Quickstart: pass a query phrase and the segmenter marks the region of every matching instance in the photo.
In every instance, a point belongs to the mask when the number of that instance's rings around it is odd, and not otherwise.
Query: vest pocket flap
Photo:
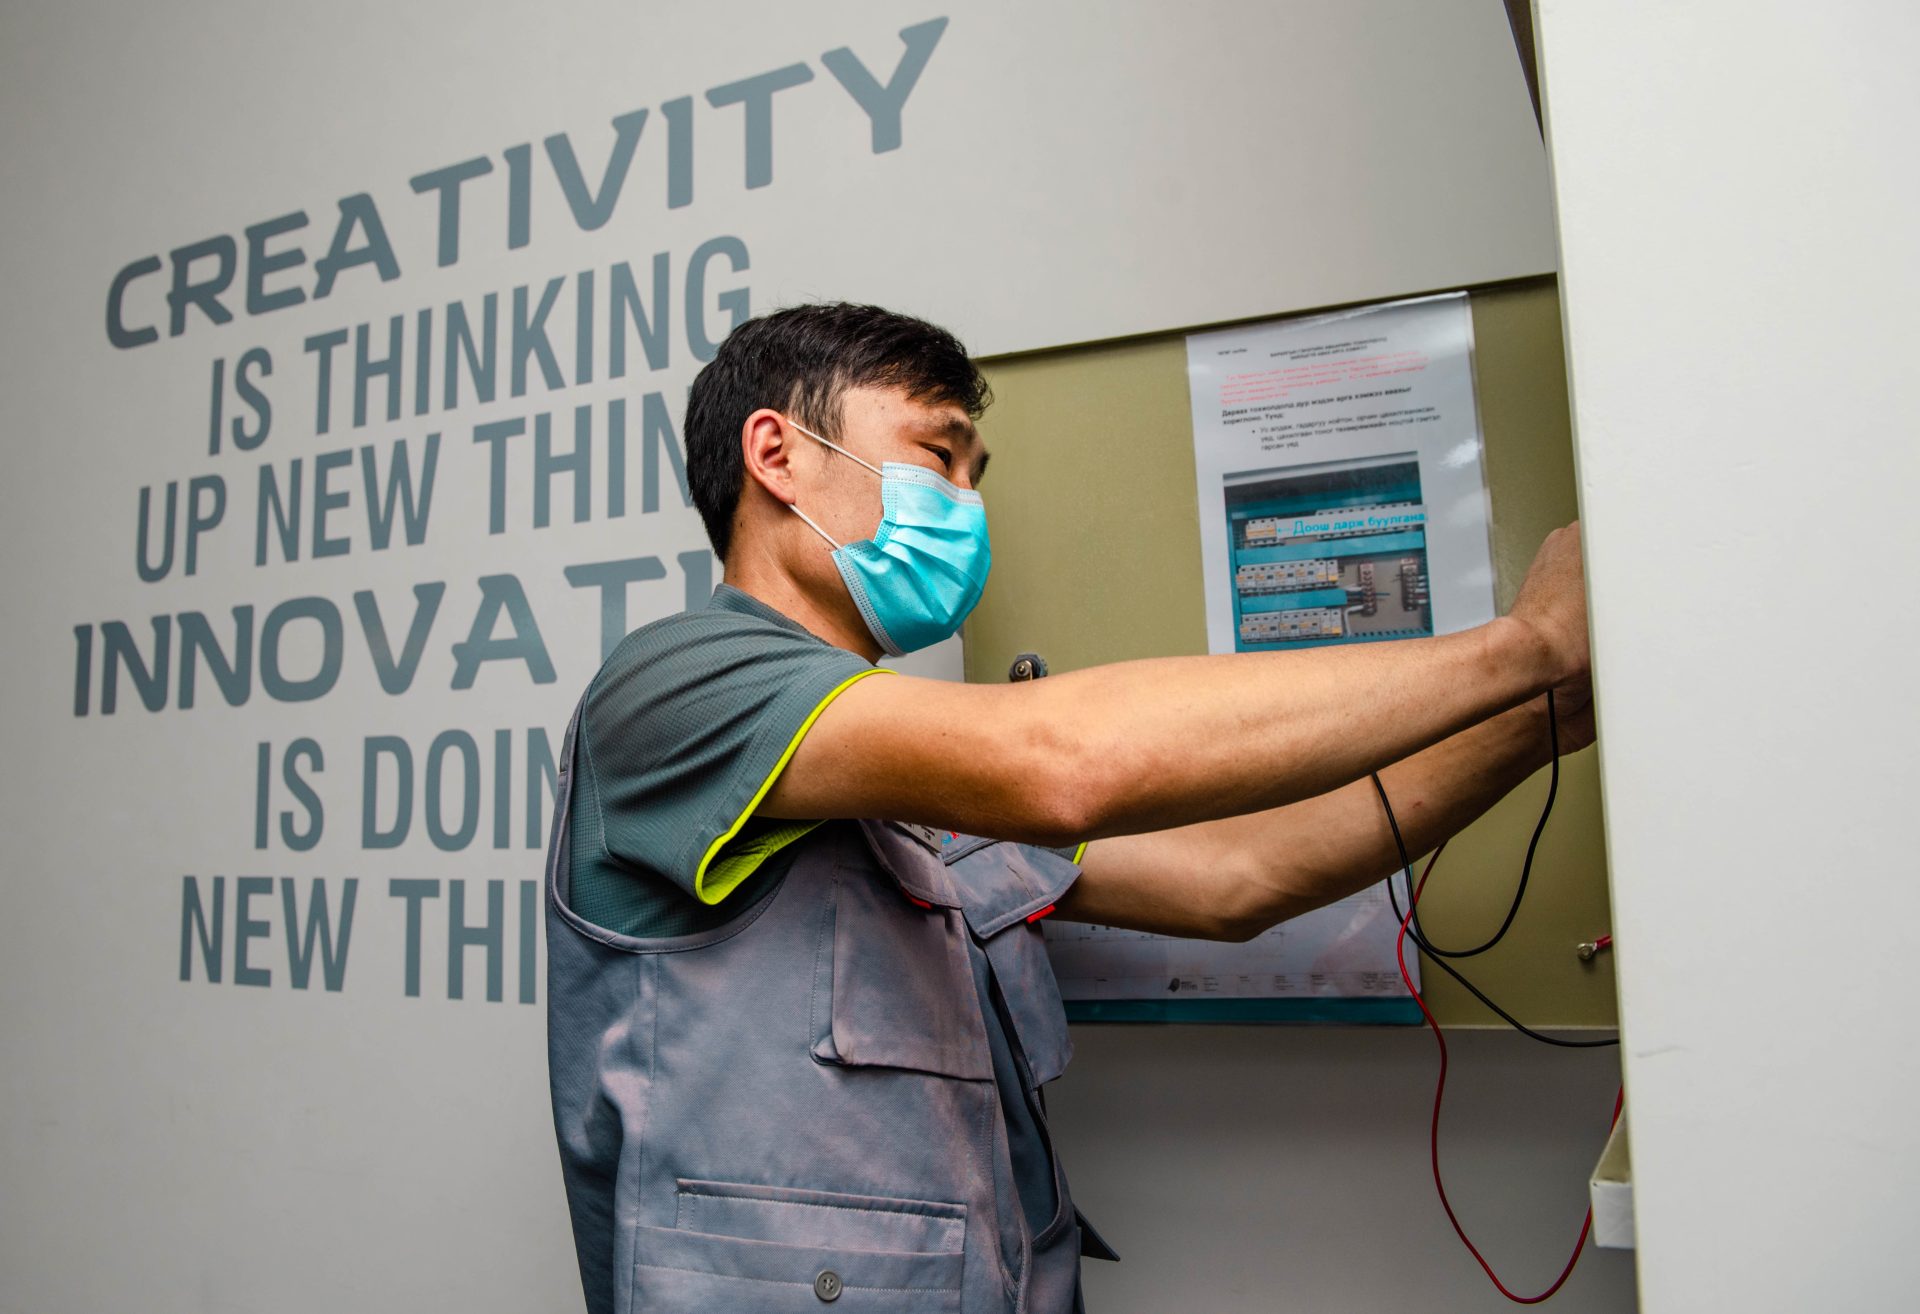
[[[681,1230],[721,1234],[742,1239],[860,1250],[921,1253],[959,1253],[964,1247],[966,1207],[960,1204],[740,1183],[680,1179],[676,1199],[676,1227]]]
[[[1056,979],[1038,927],[1011,928],[983,943],[1034,1086],[1041,1086],[1062,1075],[1072,1057],[1072,1041]]]
[[[635,1229],[634,1305],[638,1309],[769,1312],[819,1310],[829,1298],[837,1311],[958,1310],[964,1257],[962,1252],[904,1252],[782,1243],[639,1224]]]
[[[862,820],[858,823],[870,849],[881,866],[906,893],[922,903],[945,907],[958,907],[959,903],[945,874],[944,864],[936,854],[938,838],[948,834],[923,827],[888,821]]]
[[[1082,870],[1070,861],[1046,850],[1007,842],[991,842],[951,862],[946,868],[954,893],[974,933],[983,939],[993,936],[1005,928],[1039,914],[1058,901]]]
[[[974,987],[957,912],[940,908],[917,909],[899,898],[897,892],[859,870],[847,870],[836,880],[817,944],[813,992],[813,1056],[823,1062],[839,1065],[892,1067],[973,1080],[992,1080],[991,1054],[978,1020]]]

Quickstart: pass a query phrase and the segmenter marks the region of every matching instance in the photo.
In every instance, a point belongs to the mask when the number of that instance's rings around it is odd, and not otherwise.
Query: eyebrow
[[[976,483],[983,477],[992,455],[984,446],[977,429],[971,422],[952,416],[945,416],[933,422],[930,427],[953,440],[978,445],[980,454],[971,474],[972,481]]]

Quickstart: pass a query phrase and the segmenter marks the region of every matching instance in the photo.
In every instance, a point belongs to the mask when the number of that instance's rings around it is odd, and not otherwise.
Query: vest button
[[[842,1290],[842,1281],[838,1274],[830,1269],[820,1271],[813,1283],[814,1294],[823,1302],[831,1302],[837,1300]]]

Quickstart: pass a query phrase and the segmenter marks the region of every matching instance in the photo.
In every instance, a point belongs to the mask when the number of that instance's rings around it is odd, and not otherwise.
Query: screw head
[[[1049,673],[1045,660],[1037,653],[1027,652],[1017,655],[1009,670],[1008,676],[1009,682],[1025,682],[1044,677]]]

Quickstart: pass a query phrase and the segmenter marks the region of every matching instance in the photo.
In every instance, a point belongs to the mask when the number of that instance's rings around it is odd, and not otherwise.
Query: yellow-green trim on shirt
[[[1075,850],[1070,860],[1076,865],[1081,865],[1087,848],[1090,841],[1082,841]]]
[[[823,697],[795,731],[783,752],[734,823],[708,846],[694,875],[694,889],[698,898],[707,905],[718,904],[770,856],[822,823],[818,821],[799,821],[774,829],[716,862],[716,855],[737,835],[774,784],[818,716],[838,696],[858,681],[873,675],[891,672],[890,668],[876,667],[858,672],[836,686]]]

